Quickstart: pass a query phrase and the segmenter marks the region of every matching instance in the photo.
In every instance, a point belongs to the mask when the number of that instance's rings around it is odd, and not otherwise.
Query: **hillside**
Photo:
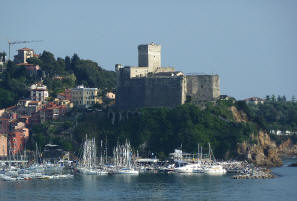
[[[256,130],[256,125],[251,122],[238,122],[234,120],[232,113],[228,105],[224,103],[219,103],[215,106],[210,104],[203,110],[194,105],[187,104],[171,109],[165,108],[143,109],[136,113],[122,113],[121,121],[117,116],[117,120],[113,122],[111,116],[108,117],[107,112],[99,111],[80,113],[73,111],[68,116],[72,118],[77,115],[77,119],[71,119],[77,123],[76,127],[72,125],[71,136],[60,136],[67,141],[71,138],[73,146],[69,150],[78,151],[76,148],[84,139],[86,134],[96,137],[98,141],[108,139],[108,147],[112,147],[119,142],[123,142],[126,138],[130,140],[134,148],[139,150],[139,153],[147,156],[153,153],[161,157],[165,157],[176,148],[182,146],[183,150],[187,152],[196,152],[198,143],[206,150],[210,141],[216,156],[219,158],[236,156],[236,143],[249,139],[249,135]],[[58,137],[64,124],[59,128],[55,126],[44,125],[39,128],[33,128],[33,136],[32,141],[36,140],[41,145],[46,143]],[[55,132],[49,133],[54,130],[58,131],[55,136]]]
[[[31,84],[38,82],[42,80],[48,88],[51,98],[56,97],[57,93],[62,92],[67,88],[71,88],[82,84],[87,87],[96,87],[102,89],[111,90],[115,88],[116,84],[116,77],[115,72],[102,69],[96,62],[80,59],[78,55],[74,54],[71,58],[67,56],[64,58],[56,58],[51,52],[44,51],[39,58],[32,58],[28,59],[28,63],[39,65],[41,69],[35,74],[30,74],[26,69],[24,65],[16,65],[16,63],[9,61],[7,65],[7,71],[0,74],[0,109],[14,105],[20,99],[29,98],[29,88]]]
[[[109,154],[113,154],[111,148],[117,144],[129,139],[133,147],[143,156],[157,155],[162,158],[166,158],[174,149],[182,146],[183,151],[193,153],[197,152],[197,145],[203,146],[203,151],[208,152],[208,143],[211,143],[215,156],[220,159],[228,159],[233,158],[250,160],[260,165],[279,165],[281,162],[277,154],[278,146],[286,140],[275,141],[276,136],[268,134],[267,126],[276,124],[276,122],[269,122],[269,119],[265,119],[261,122],[252,116],[250,110],[256,109],[241,102],[232,103],[220,101],[215,104],[209,104],[203,108],[191,104],[187,104],[174,108],[148,108],[132,113],[119,113],[111,111],[100,111],[92,110],[81,111],[75,110],[68,114],[65,118],[55,122],[49,122],[40,126],[35,126],[32,131],[31,142],[33,146],[36,140],[41,146],[49,142],[63,145],[68,150],[78,154],[80,145],[83,141],[86,134],[90,137],[96,137],[98,143],[102,140],[104,143],[107,139],[109,150]],[[291,120],[291,115],[283,116],[291,126],[295,124]],[[258,113],[266,112],[259,105]],[[296,108],[296,103],[287,103],[291,107]],[[295,135],[287,137],[295,142]],[[297,112],[294,108],[293,113]]]

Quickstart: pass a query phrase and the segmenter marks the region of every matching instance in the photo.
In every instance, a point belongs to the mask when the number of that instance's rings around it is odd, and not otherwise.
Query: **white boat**
[[[212,165],[205,168],[205,173],[211,175],[219,175],[226,174],[227,171],[220,165]]]
[[[119,174],[125,174],[134,175],[138,175],[139,173],[139,171],[132,168],[123,168],[121,169],[120,169],[114,172],[114,173]]]
[[[39,173],[43,173],[45,170],[45,169],[44,165],[40,164],[34,164],[32,165],[27,169],[31,172]]]
[[[80,168],[76,168],[78,169],[80,173],[87,175],[107,175],[108,173],[108,172],[102,169],[92,168],[86,168],[82,167]]]
[[[177,167],[174,168],[174,171],[178,173],[193,173],[193,171],[195,164],[182,163],[178,163]]]
[[[47,163],[47,165],[46,163],[44,167],[45,171],[55,172],[58,172],[63,171],[64,167],[62,164],[57,164]]]
[[[87,175],[96,175],[96,171],[94,169],[82,167],[81,168],[77,168],[80,173]]]
[[[200,162],[196,163],[190,163],[182,161],[178,161],[174,164],[174,168],[173,171],[179,173],[202,173],[204,172],[204,168],[202,164]]]
[[[88,140],[86,135],[86,141],[84,142],[83,149],[83,155],[78,168],[76,169],[81,173],[87,175],[107,175],[108,173],[107,171],[101,168],[97,165],[97,159],[96,154],[97,150],[95,140],[95,138],[89,139]],[[102,155],[101,157],[101,162],[102,160]]]
[[[127,139],[124,145],[118,145],[114,148],[113,152],[114,156],[114,168],[111,169],[110,173],[119,174],[134,175],[138,175],[140,171],[135,169],[135,165],[133,161],[133,153],[132,148],[129,141]]]
[[[108,172],[102,169],[97,169],[96,172],[97,175],[107,175],[108,173]]]
[[[18,178],[8,176],[6,175],[2,175],[2,177],[1,178],[5,181],[16,181],[17,179]]]

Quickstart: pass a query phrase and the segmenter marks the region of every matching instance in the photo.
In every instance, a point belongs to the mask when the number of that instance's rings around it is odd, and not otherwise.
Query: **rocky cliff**
[[[248,120],[247,115],[242,111],[238,111],[238,110],[235,106],[231,106],[230,109],[231,113],[232,112],[234,120],[237,122],[247,122]]]
[[[278,152],[278,148],[274,141],[271,141],[271,140],[268,134],[263,132],[264,131],[258,131],[260,132],[256,135],[252,134],[250,138],[251,138],[250,141],[255,143],[250,143],[246,142],[240,143],[237,144],[237,152],[241,158],[253,163],[258,166],[269,166],[267,167],[276,166],[281,166],[282,162],[279,156]]]
[[[237,153],[241,159],[243,159],[253,163],[258,166],[278,166],[282,165],[282,162],[279,156],[278,151],[279,150],[275,142],[271,140],[269,134],[265,133],[265,132],[260,130],[255,134],[251,134],[249,140],[242,143],[238,143],[237,146]],[[236,107],[232,106],[230,109],[233,115],[234,120],[237,122],[247,122],[248,118],[246,114],[242,111],[237,109]]]
[[[297,155],[297,145],[293,143],[291,139],[289,137],[288,139],[281,143],[278,147],[278,151],[279,155]]]

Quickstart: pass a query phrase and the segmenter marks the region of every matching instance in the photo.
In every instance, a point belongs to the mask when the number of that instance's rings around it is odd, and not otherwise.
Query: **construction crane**
[[[30,41],[8,41],[9,49],[9,56],[8,60],[10,60],[10,55],[11,45],[20,44],[27,43],[38,42],[42,42],[42,40],[32,40]]]

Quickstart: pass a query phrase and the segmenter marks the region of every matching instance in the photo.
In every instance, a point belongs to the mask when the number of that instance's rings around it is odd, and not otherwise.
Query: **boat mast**
[[[199,145],[198,143],[197,152],[197,164],[199,160]]]
[[[107,164],[107,137],[106,135],[105,148],[105,164]]]
[[[103,141],[101,140],[100,154],[100,163],[101,167],[103,164],[102,151],[103,145]]]
[[[210,143],[208,143],[209,147],[209,158],[211,161],[211,152]]]

